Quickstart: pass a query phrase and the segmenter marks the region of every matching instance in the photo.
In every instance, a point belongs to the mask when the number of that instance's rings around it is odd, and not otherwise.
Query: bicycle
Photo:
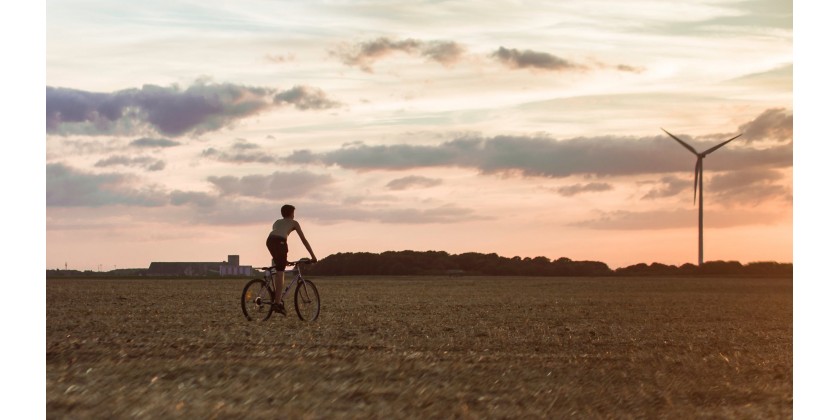
[[[248,321],[255,320],[266,321],[275,310],[274,305],[274,288],[272,279],[279,267],[275,266],[256,268],[264,271],[263,279],[253,279],[246,284],[243,290],[241,300],[242,311]],[[281,303],[293,285],[296,285],[294,295],[294,304],[296,312],[300,320],[311,322],[316,320],[320,313],[320,298],[315,284],[308,280],[304,279],[301,270],[301,265],[313,263],[307,257],[296,261],[289,262],[285,265],[294,267],[293,272],[297,274],[293,280],[288,282],[280,297]]]

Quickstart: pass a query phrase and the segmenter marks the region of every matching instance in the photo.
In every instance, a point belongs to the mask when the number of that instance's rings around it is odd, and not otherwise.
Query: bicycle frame
[[[295,261],[286,264],[295,267],[291,271],[295,274],[295,278],[287,283],[280,296],[280,300],[282,301],[293,286],[304,281],[300,267],[306,260],[303,259]],[[278,272],[275,266],[265,271],[264,275],[264,279],[269,286],[272,293],[272,298],[274,295],[275,287],[273,275],[278,273]]]

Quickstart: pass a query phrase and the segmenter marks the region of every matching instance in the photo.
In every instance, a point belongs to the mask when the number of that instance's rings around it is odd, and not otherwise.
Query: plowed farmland
[[[425,277],[382,278],[314,277],[322,298],[322,314],[316,323],[299,322],[287,297],[288,317],[273,315],[267,322],[247,322],[238,304],[245,279],[49,279],[46,284],[46,397],[47,418],[496,418],[500,417],[603,418],[703,417],[780,418],[792,417],[792,279],[765,279]]]

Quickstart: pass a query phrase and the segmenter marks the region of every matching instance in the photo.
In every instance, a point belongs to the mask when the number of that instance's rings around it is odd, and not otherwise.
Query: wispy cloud
[[[503,47],[499,47],[499,49],[492,53],[491,57],[506,65],[511,68],[518,69],[528,68],[542,70],[560,71],[581,70],[585,70],[586,67],[563,58],[547,53],[529,50],[521,51],[515,48],[511,49]]]
[[[218,177],[212,176],[206,179],[217,188],[220,194],[227,195],[256,197],[274,200],[282,200],[292,197],[301,197],[333,182],[332,176],[303,171],[285,172],[278,172],[268,175],[249,175],[241,177],[229,176]]]
[[[760,140],[770,140],[780,142],[790,141],[793,137],[793,114],[789,110],[781,108],[767,109],[753,120],[738,127],[738,132],[743,134],[742,138],[748,142]]]
[[[427,188],[436,186],[442,184],[443,180],[439,179],[413,175],[392,180],[386,184],[386,188],[393,190],[404,190],[414,188]]]
[[[465,51],[464,47],[454,41],[426,41],[411,39],[395,40],[385,37],[381,37],[374,40],[362,42],[352,45],[342,45],[335,50],[331,51],[331,55],[337,56],[345,65],[357,67],[366,72],[373,72],[372,66],[375,62],[395,53],[402,53],[414,56],[423,57],[447,66],[451,65],[458,61]]]
[[[689,179],[680,178],[673,176],[666,176],[661,178],[661,179],[657,185],[641,198],[644,199],[654,199],[670,197],[674,196],[687,189],[692,187],[694,182]]]
[[[576,184],[567,186],[560,187],[555,190],[560,194],[567,197],[589,192],[599,192],[608,191],[613,189],[612,185],[605,183],[599,183]]]
[[[617,70],[625,72],[637,73],[641,73],[645,71],[645,67],[627,65],[625,64],[620,64],[616,66],[613,67]]]
[[[218,195],[209,194],[204,192],[197,192],[176,190],[169,193],[170,203],[176,206],[193,205],[202,208],[208,208],[213,207],[219,204],[221,199]]]
[[[557,72],[580,71],[587,71],[593,69],[612,69],[623,72],[641,73],[645,70],[643,67],[627,65],[628,64],[610,65],[593,60],[589,60],[590,64],[583,64],[545,52],[540,52],[527,49],[523,51],[515,48],[510,48],[500,47],[490,55],[490,58],[503,64],[512,69],[529,69],[541,71],[553,71]]]
[[[266,54],[265,57],[268,61],[276,63],[284,63],[294,61],[296,58],[294,54],[289,53],[287,54]]]
[[[100,174],[84,172],[61,163],[47,164],[46,171],[46,203],[48,207],[95,207],[111,205],[152,206],[159,206],[165,204],[168,200],[166,193],[153,187],[138,188],[136,179],[127,175],[116,173],[108,173]]]
[[[478,215],[471,209],[451,204],[445,204],[433,207],[417,208],[386,207],[379,205],[374,207],[354,206],[342,206],[319,203],[313,203],[307,206],[306,216],[323,222],[332,223],[346,221],[359,221],[395,224],[410,224],[439,223],[443,224],[482,220],[488,219]]]
[[[328,98],[325,92],[320,89],[308,86],[296,86],[291,89],[281,92],[274,96],[274,103],[281,105],[289,104],[300,110],[317,110],[341,107],[341,103],[332,100]]]
[[[95,167],[126,166],[137,167],[141,167],[148,171],[159,171],[165,169],[165,161],[146,156],[131,157],[123,155],[114,155],[105,159],[101,159],[94,164]]]
[[[180,145],[181,143],[173,140],[160,138],[151,138],[145,137],[134,140],[128,144],[131,146],[141,148],[165,148],[174,147]]]
[[[248,142],[243,140],[240,140],[235,143],[226,149],[208,148],[202,151],[201,156],[218,160],[223,162],[236,163],[274,163],[280,160],[277,157],[257,144]]]
[[[636,212],[632,211],[616,211],[603,213],[600,217],[593,219],[572,223],[572,226],[583,227],[592,229],[615,230],[651,230],[684,228],[696,226],[697,209],[679,209],[677,210],[661,210]],[[779,221],[784,216],[780,213],[758,211],[748,212],[705,211],[706,227],[719,228],[739,226],[772,224]]]
[[[91,140],[83,139],[61,138],[48,138],[48,142],[52,143],[48,149],[48,159],[62,159],[70,155],[90,155],[110,153],[125,150],[125,143],[117,139],[95,139]]]
[[[747,169],[745,170],[733,171],[722,174],[714,175],[710,180],[708,187],[709,193],[714,196],[716,200],[726,203],[736,202],[757,205],[771,199],[779,199],[790,202],[794,199],[791,186],[782,183],[786,178],[781,172],[763,169]]]
[[[471,209],[451,204],[445,204],[427,208],[419,208],[347,206],[331,203],[294,200],[294,204],[298,209],[298,213],[307,220],[324,224],[330,224],[346,222],[358,222],[392,224],[447,224],[488,219],[478,215]],[[190,223],[215,225],[240,225],[258,223],[265,223],[278,217],[279,207],[260,203],[232,200],[226,200],[222,206],[221,201],[205,207],[198,207],[202,198],[200,194],[185,200],[185,204],[193,204],[195,211],[189,213]]]

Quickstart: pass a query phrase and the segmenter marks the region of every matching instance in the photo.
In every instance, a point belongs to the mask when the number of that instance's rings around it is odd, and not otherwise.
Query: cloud
[[[590,60],[590,65],[586,65],[574,62],[548,53],[529,50],[521,51],[515,48],[511,49],[500,47],[489,56],[491,58],[513,69],[529,69],[561,72],[572,71],[586,71],[592,68],[605,69],[612,69],[623,72],[637,73],[642,73],[645,69],[641,67],[624,64],[614,65],[605,64],[594,60]]]
[[[194,192],[175,190],[170,193],[169,198],[171,204],[176,206],[193,205],[204,208],[214,207],[220,203],[220,198],[217,196],[202,192]]]
[[[231,124],[235,121],[261,112],[271,105],[265,98],[271,93],[269,89],[226,84],[210,84],[199,81],[182,91],[178,86],[164,87],[153,85],[145,85],[140,89],[129,89],[106,94],[63,88],[47,87],[46,111],[47,133],[62,133],[80,131],[89,134],[121,134],[138,130],[143,126],[148,126],[162,134],[176,136],[191,132],[198,133],[215,130]]]
[[[781,172],[762,169],[745,169],[747,170],[734,171],[713,176],[709,182],[707,191],[718,201],[726,203],[749,203],[755,205],[774,199],[780,199],[790,202],[794,199],[789,185],[782,185],[778,183],[785,180],[785,176]]]
[[[381,37],[371,41],[362,42],[352,46],[343,45],[336,50],[331,52],[331,55],[337,56],[345,65],[358,67],[365,72],[372,72],[373,63],[387,56],[399,52],[415,56],[423,57],[447,66],[451,65],[457,62],[466,50],[460,45],[451,41],[422,41],[413,39],[393,40],[386,37]]]
[[[95,174],[80,171],[61,163],[47,164],[47,207],[99,207],[117,205],[152,207],[174,206],[187,208],[181,214],[188,223],[218,225],[243,225],[263,222],[276,218],[279,212],[278,206],[270,204],[279,199],[299,198],[314,189],[332,182],[330,176],[301,172],[283,173],[279,172],[266,176],[256,175],[240,177],[211,177],[207,180],[216,187],[217,193],[175,190],[168,192],[152,187],[138,188],[139,181],[133,177],[117,173]],[[359,221],[395,224],[452,223],[487,219],[474,214],[473,210],[451,204],[444,204],[431,207],[411,208],[393,207],[378,201],[372,205],[344,205],[320,201],[316,202],[299,201],[294,203],[307,219],[328,223]]]
[[[511,68],[518,69],[530,68],[541,70],[563,71],[578,70],[586,70],[586,67],[572,62],[568,60],[543,52],[537,52],[530,50],[520,51],[516,49],[508,49],[504,47],[499,47],[499,49],[491,54],[491,57],[506,65]]]
[[[420,224],[429,223],[454,223],[458,222],[478,220],[479,218],[473,215],[473,211],[469,209],[450,205],[433,208],[423,209],[410,208],[412,209],[390,209],[383,211],[373,213],[372,216],[378,221],[385,223]]]
[[[231,146],[226,150],[222,150],[214,148],[209,148],[202,151],[201,156],[218,160],[223,162],[236,163],[275,163],[279,161],[279,158],[269,152],[262,149],[259,145],[241,140]]]
[[[274,200],[282,200],[292,197],[298,197],[303,196],[310,192],[333,182],[333,177],[304,171],[282,172],[277,171],[270,175],[251,175],[240,177],[228,176],[218,177],[212,176],[206,179],[223,195],[256,197]]]
[[[363,144],[350,144],[335,150],[317,153],[307,150],[297,150],[283,160],[290,162],[334,165],[358,171],[377,170],[405,170],[424,167],[452,167],[473,168],[485,174],[519,174],[523,176],[559,178],[575,175],[594,176],[617,176],[682,172],[693,173],[695,157],[666,135],[644,137],[586,137],[558,140],[546,137],[498,136],[490,138],[474,137],[459,138],[436,145],[415,145],[403,144],[370,146]],[[792,167],[793,143],[758,149],[736,141],[719,150],[705,162],[706,169],[712,171]],[[699,141],[683,137],[700,150],[714,146],[718,141]]]
[[[742,138],[748,142],[763,140],[774,140],[778,142],[782,142],[791,141],[793,137],[793,116],[791,111],[781,108],[775,108],[766,110],[753,120],[738,127],[738,131],[743,134]]]
[[[165,162],[161,160],[146,156],[132,157],[121,155],[115,155],[98,161],[93,165],[96,167],[123,166],[141,167],[149,171],[158,171],[165,168]]]
[[[86,155],[110,153],[117,151],[121,151],[125,149],[125,143],[117,139],[101,140],[79,140],[67,138],[62,138],[53,144],[48,145],[48,159],[63,158],[70,155]],[[49,141],[55,140],[55,136],[46,138]]]
[[[284,63],[294,61],[296,57],[293,53],[289,53],[284,55],[282,54],[266,54],[265,57],[268,61],[276,63]]]
[[[274,103],[281,105],[288,104],[293,105],[300,110],[315,110],[335,108],[342,105],[338,102],[328,99],[326,94],[320,89],[307,86],[296,86],[291,89],[281,92],[274,96]]]
[[[590,192],[600,192],[612,190],[613,188],[610,184],[604,183],[589,183],[585,184],[577,184],[569,186],[559,187],[556,191],[563,196],[573,196],[581,193]]]
[[[407,176],[390,181],[385,187],[391,190],[404,190],[412,188],[427,188],[439,185],[443,182],[439,179],[428,178],[421,176]]]
[[[46,202],[48,207],[95,207],[111,205],[152,206],[161,206],[169,200],[166,194],[154,188],[147,188],[139,189],[135,187],[136,181],[133,177],[116,173],[110,173],[98,174],[83,172],[62,163],[47,164],[46,171]]]
[[[641,73],[645,70],[643,67],[633,66],[622,64],[620,65],[615,66],[615,69],[626,72],[637,73]]]
[[[128,144],[133,147],[144,148],[165,148],[174,147],[180,145],[181,143],[168,139],[156,138],[149,138],[148,137],[136,139]]]
[[[274,89],[244,86],[227,83],[219,84],[198,81],[184,90],[176,86],[164,87],[153,85],[145,85],[140,89],[128,89],[110,93],[100,93],[64,88],[46,87],[46,133],[63,134],[110,135],[128,135],[145,132],[150,130],[168,136],[177,136],[215,131],[231,125],[240,120],[256,115],[278,105],[290,103],[300,110],[323,109],[338,106],[335,102],[328,100],[323,92],[316,88],[308,87],[296,87],[275,95]]]
[[[487,217],[475,215],[473,210],[450,204],[444,204],[436,207],[418,208],[402,208],[384,207],[380,203],[374,207],[352,206],[342,206],[319,203],[305,203],[298,208],[306,208],[306,217],[328,223],[334,223],[348,221],[360,221],[396,224],[449,223],[467,222],[478,220],[486,220]]]
[[[678,210],[663,210],[636,212],[630,211],[616,211],[604,213],[600,217],[571,224],[573,226],[595,229],[610,230],[652,230],[697,227],[697,209],[680,209]],[[755,212],[711,211],[705,210],[704,214],[705,226],[712,228],[722,228],[749,225],[764,225],[776,223],[782,218],[783,214],[768,212]]]
[[[489,219],[476,214],[470,209],[448,204],[425,208],[398,208],[377,206],[373,207],[349,206],[322,202],[294,201],[298,216],[309,221],[316,221],[322,224],[331,224],[347,222],[367,222],[389,224],[424,224],[428,223],[447,224]],[[279,217],[279,205],[220,198],[217,202],[202,208],[197,202],[201,197],[199,192],[192,202],[184,198],[184,204],[194,204],[189,213],[190,223],[217,225],[242,225],[258,223],[264,224]],[[212,201],[212,197],[207,199]]]
[[[651,190],[641,198],[644,199],[653,199],[670,197],[674,196],[687,189],[693,187],[693,180],[684,179],[673,176],[666,176],[661,178],[659,186]]]

